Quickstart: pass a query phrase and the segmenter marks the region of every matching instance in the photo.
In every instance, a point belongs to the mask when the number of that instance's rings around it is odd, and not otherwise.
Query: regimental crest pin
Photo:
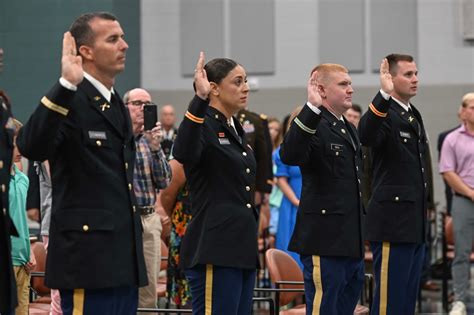
[[[105,103],[99,106],[100,107],[102,111],[106,111],[105,110],[110,108],[110,105],[107,103]]]

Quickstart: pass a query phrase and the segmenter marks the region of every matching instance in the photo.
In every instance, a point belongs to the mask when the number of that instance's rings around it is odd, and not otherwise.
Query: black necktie
[[[415,123],[415,126],[417,130],[418,136],[422,135],[421,134],[421,127],[411,107],[409,107],[408,110],[410,123]]]
[[[233,134],[234,135],[236,136],[240,143],[242,143],[242,139],[241,138],[238,134],[235,127],[232,125],[230,120],[227,120],[227,124],[229,128]]]
[[[351,134],[350,128],[351,128],[349,123],[346,121],[342,121],[342,122],[345,126],[346,127],[349,138],[355,150],[356,148],[357,150],[356,144],[355,146],[355,142]]]
[[[118,130],[125,130],[125,122],[123,112],[121,108],[119,107],[121,106],[119,101],[114,93],[111,93],[111,99],[110,101],[111,105],[111,109],[113,113],[114,118],[117,122],[117,126],[120,126]]]

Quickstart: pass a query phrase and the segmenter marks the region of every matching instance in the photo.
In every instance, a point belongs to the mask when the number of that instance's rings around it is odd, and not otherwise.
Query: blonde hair
[[[349,72],[347,68],[339,64],[329,63],[322,63],[324,64],[320,64],[313,68],[310,74],[311,76],[317,70],[318,74],[317,80],[321,82],[322,83],[327,83],[328,80],[330,75],[335,72],[340,72],[347,73]]]
[[[280,127],[279,132],[275,140],[276,141],[272,141],[272,145],[273,149],[275,149],[281,144],[282,140],[282,132],[283,127],[281,122],[275,117],[269,117],[268,120],[268,127],[270,127],[270,124],[276,122],[274,123],[278,123]]]
[[[469,102],[473,100],[474,100],[474,93],[472,92],[465,94],[462,99],[462,106],[463,108],[467,107],[468,103]]]

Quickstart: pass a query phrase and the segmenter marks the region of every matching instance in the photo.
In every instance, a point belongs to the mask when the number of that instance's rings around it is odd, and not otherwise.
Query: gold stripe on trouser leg
[[[380,275],[380,296],[379,315],[387,315],[388,285],[388,270],[389,262],[390,246],[390,242],[383,242],[382,249],[382,257]]]
[[[320,310],[322,299],[323,293],[322,282],[321,273],[320,256],[312,256],[313,268],[313,280],[315,287],[315,294],[313,302],[313,306],[312,315],[318,315],[320,314]]]
[[[85,299],[84,293],[84,289],[74,289],[73,298],[73,315],[83,315],[84,303],[84,297]]]
[[[213,281],[213,267],[211,264],[207,264],[206,267],[205,291],[205,315],[212,315],[212,301]]]

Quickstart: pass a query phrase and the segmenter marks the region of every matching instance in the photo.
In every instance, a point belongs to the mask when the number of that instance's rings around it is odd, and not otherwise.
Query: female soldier
[[[180,263],[184,269],[191,286],[193,314],[238,314],[247,315],[251,313],[253,291],[257,261],[257,212],[253,205],[250,188],[255,179],[256,163],[251,148],[247,145],[242,127],[233,115],[246,106],[249,90],[245,69],[233,60],[223,58],[213,59],[204,66],[204,53],[201,52],[195,71],[194,82],[196,95],[191,102],[180,127],[173,151],[174,157],[184,165],[185,175],[188,180],[192,205],[192,219],[188,226],[182,243]]]

